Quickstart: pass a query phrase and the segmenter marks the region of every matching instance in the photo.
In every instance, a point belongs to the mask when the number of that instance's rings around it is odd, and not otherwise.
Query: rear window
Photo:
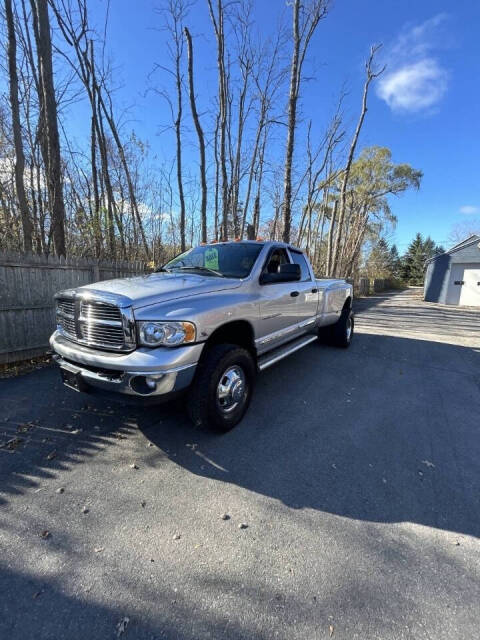
[[[303,254],[291,250],[290,252],[292,260],[294,263],[299,265],[301,270],[301,281],[310,281],[311,277],[309,269],[305,258]]]

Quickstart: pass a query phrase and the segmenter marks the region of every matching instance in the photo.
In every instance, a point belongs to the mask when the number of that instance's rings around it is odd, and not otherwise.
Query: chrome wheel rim
[[[217,406],[222,413],[230,413],[236,409],[244,400],[247,390],[246,378],[243,370],[239,365],[235,365],[228,368],[222,375],[217,386],[216,398]]]
[[[352,334],[353,330],[353,324],[351,316],[347,319],[346,328],[346,335],[347,341],[350,341],[351,339]]]

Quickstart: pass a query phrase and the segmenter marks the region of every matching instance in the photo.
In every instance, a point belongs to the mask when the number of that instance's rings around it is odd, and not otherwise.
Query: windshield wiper
[[[170,269],[168,269],[163,266],[156,268],[155,271],[156,272],[170,272]]]
[[[178,267],[174,267],[175,269],[184,270],[196,270],[208,272],[220,277],[225,277],[225,275],[218,271],[202,266],[180,266]]]

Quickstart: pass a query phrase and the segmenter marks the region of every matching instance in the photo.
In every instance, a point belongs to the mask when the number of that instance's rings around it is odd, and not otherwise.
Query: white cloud
[[[415,112],[430,108],[442,98],[447,88],[447,78],[445,72],[434,59],[425,58],[415,63],[406,65],[393,72],[387,74],[379,83],[377,94],[389,105],[392,110]]]
[[[465,205],[459,208],[460,213],[468,215],[472,215],[475,214],[480,213],[480,207],[471,205]]]
[[[402,30],[388,51],[386,60],[387,70],[381,77],[377,85],[377,95],[386,102],[393,111],[404,112],[418,112],[430,109],[436,105],[442,98],[447,90],[448,84],[448,72],[441,64],[436,53],[440,46],[441,28],[446,19],[446,14],[439,14],[419,25],[410,26]]]

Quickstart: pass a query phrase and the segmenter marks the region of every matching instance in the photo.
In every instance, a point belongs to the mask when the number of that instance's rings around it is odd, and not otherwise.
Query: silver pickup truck
[[[244,241],[206,244],[192,249],[171,260],[156,272],[148,275],[100,282],[60,292],[56,296],[57,329],[49,339],[66,385],[78,391],[106,391],[159,401],[185,391],[189,416],[196,425],[207,424],[222,431],[230,430],[242,419],[250,402],[257,373],[315,340],[326,341],[340,347],[349,347],[353,335],[352,286],[342,279],[315,279],[310,263],[303,252],[285,243]]]

